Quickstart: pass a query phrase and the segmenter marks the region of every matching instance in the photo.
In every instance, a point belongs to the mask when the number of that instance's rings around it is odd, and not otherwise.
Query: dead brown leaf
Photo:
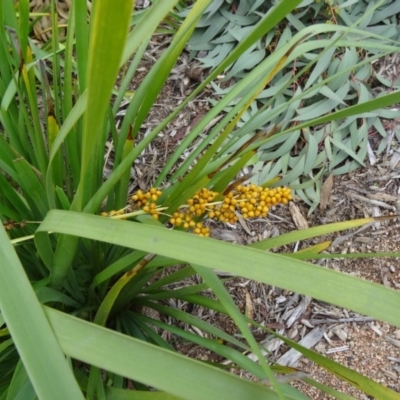
[[[320,202],[320,210],[322,211],[326,208],[330,201],[330,198],[333,186],[333,174],[330,174],[323,184],[322,186]]]
[[[309,226],[307,221],[296,204],[290,201],[289,205],[289,209],[292,216],[294,222],[296,226],[299,230],[303,229],[307,229]]]
[[[254,317],[254,309],[250,294],[249,293],[246,289],[246,315],[249,319],[253,319]],[[251,324],[248,325],[251,326]]]

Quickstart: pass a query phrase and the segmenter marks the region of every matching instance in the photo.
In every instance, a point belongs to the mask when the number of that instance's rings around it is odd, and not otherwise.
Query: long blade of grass
[[[173,298],[184,297],[192,295],[208,289],[208,285],[204,283],[193,285],[172,291],[162,291],[150,292],[146,297],[146,299],[155,300],[164,300],[169,298]]]
[[[245,380],[198,361],[188,358],[137,339],[132,338],[59,312],[49,308],[44,309],[64,351],[71,357],[106,370],[148,385],[185,399],[192,400],[207,400],[213,398],[235,400],[242,400],[246,398],[257,399],[261,398],[278,399],[271,389]],[[170,371],[180,371],[172,375]]]
[[[343,230],[351,229],[365,225],[374,221],[374,218],[365,218],[363,219],[359,219],[341,222],[322,225],[302,230],[289,232],[290,233],[283,234],[273,238],[269,238],[252,244],[250,246],[257,249],[268,250],[277,247],[282,246],[302,240],[304,240]]]
[[[120,66],[126,63],[131,56],[148,36],[148,35],[153,33],[159,25],[161,21],[165,18],[178,1],[179,0],[165,0],[161,2],[156,2],[152,7],[150,13],[147,13],[145,17],[138,22],[138,23],[130,33],[127,39]]]
[[[71,2],[70,17],[68,21],[67,35],[65,45],[64,78],[63,85],[62,108],[62,112],[64,124],[70,114],[73,107],[74,88],[73,73],[73,63],[75,20],[76,4],[79,2]],[[66,159],[68,162],[64,168],[67,172],[66,181],[66,191],[71,199],[76,190],[79,183],[80,169],[80,141],[76,127],[73,127],[71,132],[65,141],[65,145]],[[84,87],[84,82],[82,81],[82,87]]]
[[[37,398],[36,394],[27,374],[25,369],[21,361],[20,361],[15,369],[11,382],[10,386],[8,387],[7,396],[6,400],[18,399],[18,398],[26,400],[33,400]]]
[[[400,299],[400,293],[382,286],[334,271],[277,254],[269,253],[248,247],[242,247],[177,231],[172,231],[155,226],[114,220],[102,217],[59,210],[51,210],[37,230],[37,234],[42,235],[50,231],[79,236],[115,244],[129,248],[133,248],[162,255],[206,267],[218,269],[297,292],[386,321],[400,327],[400,310],[398,306]],[[371,303],[371,293],[374,293],[374,301]],[[204,254],[212,254],[212,257],[204,257]]]
[[[100,184],[101,174],[93,166],[102,165],[103,145],[102,134],[105,121],[103,116],[107,115],[106,111],[109,104],[109,100],[119,67],[128,31],[133,2],[125,0],[106,0],[95,4],[94,11],[92,18],[87,74],[88,92],[88,99],[84,123],[84,128],[82,140],[82,156],[80,184],[73,204],[74,208],[80,210]]]
[[[391,105],[395,104],[400,101],[400,90],[384,95],[377,98],[367,101],[363,103],[352,106],[342,110],[337,111],[327,116],[315,119],[313,122],[313,124],[317,125],[334,120],[342,119],[348,117],[356,115],[361,115],[365,113],[391,106]],[[303,128],[303,125],[300,125],[296,128]]]
[[[337,253],[325,254],[327,253],[321,254],[315,254],[317,253],[311,254],[306,252],[304,253],[298,253],[300,254],[295,253],[289,256],[301,260],[308,260],[327,259],[338,258],[336,259],[345,258],[371,258],[396,257],[400,257],[400,252],[383,252],[361,253],[349,253],[345,254]]]
[[[53,188],[53,176],[51,172],[51,166],[65,139],[69,133],[73,132],[74,126],[81,117],[85,111],[87,103],[87,91],[82,94],[82,95],[72,109],[60,129],[51,149],[49,159],[49,168],[46,177],[46,192],[51,205],[55,204]],[[70,161],[74,163],[75,174],[74,175],[76,179],[74,181],[77,185],[78,179],[79,164],[78,155],[74,154],[73,158],[69,158]],[[70,139],[67,139],[67,150],[68,154],[76,152],[78,148],[77,144],[70,143]]]
[[[317,388],[323,392],[328,394],[334,397],[335,399],[340,400],[355,400],[357,399],[353,397],[338,391],[326,385],[320,383],[309,378],[303,378],[304,382],[305,382]]]
[[[19,39],[21,46],[21,51],[25,60],[26,58],[28,44],[29,14],[29,1],[21,1],[18,3],[19,19]]]
[[[75,0],[73,6],[75,9],[71,17],[75,18],[76,36],[77,69],[78,72],[79,88],[81,94],[86,90],[87,84],[87,72],[89,48],[89,28],[87,22],[87,0]]]
[[[261,379],[265,378],[265,374],[257,362],[250,360],[247,356],[235,349],[219,342],[219,341],[205,337],[189,332],[188,331],[155,319],[135,313],[133,313],[135,319],[169,332],[181,338],[186,341],[195,343],[203,348],[206,348],[218,354],[231,361],[240,368],[242,368]]]
[[[175,308],[164,306],[155,302],[143,301],[138,301],[138,304],[143,304],[144,306],[152,308],[165,315],[168,315],[185,323],[189,325],[195,326],[205,332],[207,332],[216,337],[224,340],[237,346],[241,349],[245,350],[249,350],[249,347],[238,340],[234,337],[230,335],[218,328],[204,321],[200,318]]]
[[[48,209],[48,207],[45,190],[38,176],[38,172],[33,170],[32,166],[23,158],[18,158],[20,159],[15,159],[15,168],[19,176],[22,188],[24,192],[25,198],[29,204],[32,211],[35,217],[36,218],[40,219],[42,215],[45,215]]]
[[[62,398],[67,399],[83,399],[83,396],[53,332],[12,245],[2,225],[0,227],[0,308],[5,321],[32,383],[39,398],[50,399]]]

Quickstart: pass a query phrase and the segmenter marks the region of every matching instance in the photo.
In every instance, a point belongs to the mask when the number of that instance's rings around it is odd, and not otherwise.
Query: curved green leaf
[[[171,231],[164,228],[131,222],[114,220],[102,217],[52,209],[39,227],[36,235],[45,235],[50,231],[79,236],[151,252],[205,267],[218,269],[297,292],[386,321],[400,327],[400,310],[398,306],[400,299],[400,293],[382,286],[331,270],[280,255],[261,251],[253,248],[234,245],[177,231]],[[212,257],[204,257],[204,254],[212,254]]]
[[[151,386],[182,398],[190,400],[209,400],[217,395],[218,399],[241,400],[248,398],[256,399],[261,398],[278,399],[271,389],[243,379],[203,363],[147,343],[67,315],[45,307],[45,312],[64,351],[71,357],[114,373]]]
[[[45,399],[53,399],[60,398],[60,392],[64,399],[83,399],[83,396],[77,384],[70,368],[37,298],[11,243],[2,225],[0,229],[0,278],[0,308],[5,321],[34,388],[39,397]]]

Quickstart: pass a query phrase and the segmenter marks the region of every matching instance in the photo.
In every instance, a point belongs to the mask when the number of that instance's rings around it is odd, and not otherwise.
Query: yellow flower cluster
[[[292,199],[291,190],[283,187],[275,188],[265,188],[252,184],[250,185],[240,185],[222,197],[220,201],[215,201],[219,193],[203,188],[190,199],[177,211],[172,215],[169,221],[173,226],[181,227],[201,236],[209,236],[209,228],[204,226],[199,220],[202,216],[208,215],[207,218],[216,219],[222,222],[234,223],[238,221],[238,213],[245,219],[261,217],[265,219],[270,208],[277,204],[286,204]],[[159,212],[156,203],[162,192],[152,187],[149,192],[142,192],[140,189],[136,194],[131,197],[135,206],[150,214],[155,218],[158,218]]]

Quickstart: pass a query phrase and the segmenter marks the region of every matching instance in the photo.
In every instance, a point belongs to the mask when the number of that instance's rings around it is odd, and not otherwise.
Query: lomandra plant
[[[108,0],[94,2],[89,26],[85,0],[72,1],[65,41],[59,41],[55,3],[51,2],[52,40],[39,48],[29,37],[31,26],[28,1],[0,2],[0,94],[1,98],[0,175],[0,214],[4,225],[0,230],[0,399],[52,399],[120,399],[124,398],[243,399],[248,398],[301,399],[306,397],[286,383],[279,383],[249,328],[250,321],[241,314],[213,269],[220,270],[290,290],[399,325],[399,292],[302,261],[319,257],[327,243],[297,254],[281,255],[267,251],[288,243],[373,222],[373,218],[317,227],[268,239],[246,247],[207,238],[207,231],[195,230],[209,212],[234,212],[241,201],[247,205],[290,200],[290,190],[273,188],[266,184],[247,186],[245,181],[232,183],[243,167],[250,164],[258,147],[295,129],[305,129],[321,123],[359,115],[400,101],[399,91],[288,128],[278,124],[265,131],[253,124],[253,136],[244,139],[234,135],[236,123],[268,82],[289,62],[311,48],[327,47],[316,38],[320,31],[336,29],[324,25],[309,27],[284,43],[265,61],[255,68],[210,110],[177,149],[147,193],[128,194],[131,165],[183,107],[255,42],[276,26],[301,1],[279,2],[204,81],[174,112],[140,140],[138,133],[195,26],[212,0],[196,1],[168,47],[143,80],[129,103],[119,132],[115,127],[116,114],[154,31],[178,2],[174,0],[156,1],[149,10],[131,23],[132,1]],[[180,355],[158,333],[157,327],[217,353],[254,376],[254,381],[245,380],[215,364],[206,363]],[[385,387],[283,338],[286,342],[337,375],[376,398],[393,399],[398,395]],[[236,322],[242,341],[192,315],[162,303],[173,297],[227,314]],[[192,154],[175,169],[180,154],[234,98],[239,101],[198,144]],[[142,308],[151,308],[198,328],[205,335],[199,336],[151,317]],[[111,136],[114,149],[112,173],[103,176],[105,143]],[[204,283],[171,291],[167,286],[198,273]],[[328,44],[337,47],[350,30],[340,29]],[[161,271],[177,264],[185,266],[159,279]],[[129,62],[118,88],[114,88],[118,71]],[[210,288],[218,300],[212,300],[201,293]],[[244,354],[249,350],[259,358],[257,363]],[[313,383],[334,395],[334,390]]]

